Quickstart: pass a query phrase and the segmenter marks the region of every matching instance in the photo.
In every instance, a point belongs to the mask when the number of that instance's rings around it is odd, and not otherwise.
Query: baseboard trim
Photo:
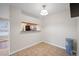
[[[36,42],[32,44],[20,49],[10,53],[10,55],[11,55],[24,49],[29,48],[33,46],[42,42],[43,41],[38,41],[40,42]]]
[[[47,43],[49,43],[47,44],[53,45],[57,47],[61,48],[65,50],[66,48],[53,43],[46,41],[43,42]]]
[[[11,55],[24,49],[29,48],[33,46],[42,42],[44,41],[39,41],[40,42],[36,42],[23,48],[10,53],[10,55]],[[61,48],[65,50],[66,48],[53,43],[46,41],[43,42],[47,43],[49,43],[47,44],[53,45],[57,47]]]

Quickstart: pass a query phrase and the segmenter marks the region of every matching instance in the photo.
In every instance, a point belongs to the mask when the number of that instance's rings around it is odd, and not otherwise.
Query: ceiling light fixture
[[[40,13],[43,17],[44,16],[48,15],[48,11],[45,9],[46,5],[41,6],[43,7],[43,8]]]

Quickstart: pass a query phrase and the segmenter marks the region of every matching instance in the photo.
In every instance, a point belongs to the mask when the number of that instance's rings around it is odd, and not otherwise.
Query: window
[[[24,22],[22,22],[22,31],[40,31],[39,25],[34,23]]]
[[[8,31],[9,27],[9,22],[6,20],[0,20],[0,36],[5,36],[9,34],[9,29]]]

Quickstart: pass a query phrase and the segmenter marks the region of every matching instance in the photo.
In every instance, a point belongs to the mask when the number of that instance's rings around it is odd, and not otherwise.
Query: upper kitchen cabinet
[[[2,3],[4,4],[1,3],[0,6],[0,19],[9,19],[9,4],[5,3],[7,4]]]
[[[78,17],[79,15],[79,3],[70,3],[70,7],[71,17]]]

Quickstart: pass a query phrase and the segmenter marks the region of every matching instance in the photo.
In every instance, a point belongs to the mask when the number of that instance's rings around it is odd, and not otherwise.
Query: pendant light
[[[43,7],[43,8],[40,13],[43,17],[44,16],[48,15],[48,11],[44,8],[46,8],[46,5],[41,6]]]

